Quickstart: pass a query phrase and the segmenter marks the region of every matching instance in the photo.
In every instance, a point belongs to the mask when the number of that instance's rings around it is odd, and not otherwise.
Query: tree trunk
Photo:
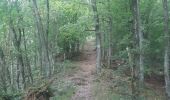
[[[100,31],[99,18],[97,9],[96,0],[91,0],[92,4],[92,8],[94,13],[95,27],[96,39],[96,47],[97,51],[96,49],[97,53],[96,64],[97,72],[98,74],[101,70],[101,36]]]
[[[139,54],[139,74],[140,86],[142,86],[144,81],[144,63],[143,59],[144,61],[143,50],[143,43],[144,39],[143,38],[143,34],[141,30],[141,25],[140,16],[139,5],[139,1],[141,0],[134,0],[134,9],[133,7],[134,11],[134,24],[135,30],[136,40],[138,43],[136,47],[137,50],[139,46],[140,51]],[[138,64],[137,65],[138,67]]]
[[[26,41],[25,37],[26,39],[24,29],[22,29],[23,33],[22,31],[23,35],[24,40],[23,38],[24,42],[25,56],[26,61],[25,64],[26,62],[26,66],[28,73],[28,78],[31,84],[32,82],[33,84],[33,79],[31,67],[29,58],[28,57],[27,50]]]
[[[112,36],[113,28],[112,30],[113,26],[113,25],[111,13],[111,9],[110,2],[111,4],[110,0],[107,0],[108,4],[109,18],[108,26],[109,25],[108,39],[109,46],[108,51],[108,67],[111,67],[111,62],[112,58],[111,60],[112,52]]]
[[[46,43],[47,55],[47,59],[49,63],[49,75],[47,76],[51,76],[52,70],[52,68],[50,60],[49,50],[48,47],[49,49],[48,43],[49,45],[48,34],[49,36],[49,31],[50,17],[50,9],[49,0],[46,0],[46,6],[47,12],[47,16],[46,29]]]
[[[4,53],[1,47],[0,48],[0,66],[1,64],[0,69],[0,73],[1,71],[0,76],[0,86],[3,86],[1,87],[0,88],[2,88],[3,92],[7,93],[7,74],[6,70],[5,61]]]
[[[137,0],[137,9],[136,7],[137,11],[137,27],[139,38],[139,50],[140,48],[139,57],[139,68],[140,66],[139,71],[139,79],[140,83],[139,81],[140,85],[139,83],[140,87],[138,87],[142,89],[144,84],[144,49],[143,51],[144,47],[143,49],[143,43],[144,39],[143,34],[141,28],[141,24],[140,11],[139,6],[140,8],[139,4],[140,6],[140,0]]]
[[[133,28],[134,28],[133,32],[134,38],[133,49],[138,50],[139,47],[140,51],[141,52],[136,52],[134,55],[133,59],[134,63],[132,71],[133,77],[132,95],[132,99],[134,100],[139,99],[139,95],[141,91],[142,92],[144,80],[144,70],[143,59],[144,61],[143,52],[143,33],[141,31],[140,15],[139,6],[139,0],[132,0],[132,6],[133,22]]]
[[[14,29],[13,20],[11,19],[11,15],[10,17],[10,21],[9,25],[10,27],[13,40],[13,44],[15,48],[17,51],[17,57],[16,55],[17,59],[17,79],[18,89],[19,87],[19,78],[21,74],[22,82],[22,86],[23,84],[22,89],[26,88],[25,87],[25,72],[23,59],[21,45],[21,30],[22,29],[18,28],[18,35],[17,35],[15,27]]]
[[[168,4],[167,0],[163,0],[164,15],[164,32],[165,36],[164,34],[165,38],[165,48],[164,63],[164,70],[165,82],[165,86],[167,98],[167,100],[170,100],[170,83],[169,68],[169,64],[170,66],[169,61],[169,56],[170,46],[169,42],[170,40],[169,35],[170,37],[169,33],[170,35],[169,31],[170,33],[169,28],[169,19],[168,8]]]
[[[32,0],[33,4],[33,9],[35,20],[35,21],[37,28],[38,32],[36,33],[38,33],[39,45],[39,54],[40,58],[39,56],[40,62],[40,67],[42,64],[42,75],[47,78],[48,77],[49,77],[51,72],[50,71],[51,66],[49,61],[48,46],[48,42],[46,41],[48,41],[47,37],[48,39],[46,32],[44,30],[40,14],[39,13],[38,7],[37,6],[37,2],[36,0]]]
[[[128,55],[128,59],[129,63],[128,61],[131,71],[131,81],[132,95],[132,100],[137,100],[136,93],[136,86],[135,88],[136,84],[136,80],[135,71],[134,56],[132,52],[129,47],[126,48]]]

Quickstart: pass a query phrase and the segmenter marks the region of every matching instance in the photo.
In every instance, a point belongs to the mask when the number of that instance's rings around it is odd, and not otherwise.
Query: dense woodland
[[[170,75],[169,71],[170,65],[170,17],[170,0],[0,0],[0,100],[47,100],[51,97],[54,97],[49,100],[71,100],[72,99],[59,98],[61,93],[58,94],[54,91],[58,91],[59,85],[54,86],[55,83],[68,73],[68,70],[73,70],[74,63],[76,58],[81,57],[82,49],[88,49],[84,46],[91,38],[95,40],[95,48],[94,48],[96,59],[96,66],[95,75],[97,82],[101,80],[105,82],[109,80],[109,86],[111,98],[105,100],[170,100]],[[70,89],[66,89],[63,94],[67,94]],[[92,100],[90,99],[80,99],[83,100]],[[156,90],[158,93],[153,94]],[[111,90],[119,90],[114,92]],[[113,95],[114,93],[120,96]],[[91,99],[94,100],[101,100],[99,99]],[[77,91],[73,89],[72,91]]]

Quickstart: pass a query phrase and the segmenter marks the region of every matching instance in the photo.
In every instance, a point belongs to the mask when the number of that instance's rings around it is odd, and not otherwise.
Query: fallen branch
[[[25,98],[24,96],[24,100],[49,100],[49,98],[53,96],[53,93],[51,89],[50,90],[50,86],[56,78],[54,78],[52,79],[45,84],[39,87],[33,87],[29,88],[27,92]]]

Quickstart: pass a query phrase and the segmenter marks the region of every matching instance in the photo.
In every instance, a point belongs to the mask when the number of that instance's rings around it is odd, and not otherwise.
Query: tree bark
[[[48,50],[49,46],[48,43],[49,45],[48,35],[49,37],[49,31],[50,17],[50,9],[49,0],[46,0],[46,6],[47,12],[47,16],[46,29],[46,43],[47,47],[46,45],[47,53],[47,59],[49,63],[49,75],[47,76],[51,76],[52,72],[52,68],[50,60],[49,49]]]
[[[48,38],[46,33],[43,27],[42,20],[41,21],[41,16],[40,16],[37,4],[37,1],[36,0],[32,0],[33,4],[33,9],[35,20],[35,21],[37,28],[38,32],[36,33],[38,33],[39,45],[39,54],[40,58],[39,56],[40,62],[40,66],[42,66],[42,75],[47,78],[48,77],[49,77],[51,72],[50,71],[50,64],[49,60],[48,47],[48,41],[47,43],[48,39],[46,38]]]
[[[1,71],[0,76],[0,86],[3,86],[1,87],[4,93],[7,93],[7,74],[6,70],[5,61],[4,53],[1,47],[0,48],[0,66],[1,64],[0,69],[0,73]]]
[[[111,13],[111,7],[110,2],[111,4],[110,0],[107,0],[108,4],[108,6],[109,16],[108,14],[109,18],[108,24],[109,26],[108,39],[109,46],[108,51],[108,67],[111,67],[111,62],[112,58],[111,60],[112,52],[112,36],[113,28],[112,30],[113,26],[113,25]]]
[[[140,87],[138,87],[142,89],[144,84],[144,52],[143,48],[144,50],[143,46],[144,44],[143,43],[144,39],[143,34],[141,28],[141,22],[140,9],[139,10],[140,6],[139,7],[140,3],[140,0],[138,0],[137,3],[137,27],[139,38],[139,50],[140,48],[139,57],[139,68],[140,66],[139,71],[139,79],[140,83],[139,81],[140,85],[139,83]]]
[[[96,49],[97,53],[96,64],[97,72],[98,74],[101,70],[101,35],[100,31],[99,18],[97,9],[96,0],[91,0],[92,4],[93,13],[94,13],[95,26],[96,40],[96,47],[97,51]]]
[[[134,28],[133,32],[134,38],[133,49],[138,50],[138,47],[140,51],[135,52],[133,59],[134,63],[132,71],[133,77],[132,95],[133,95],[132,98],[134,100],[139,99],[139,95],[141,91],[142,92],[144,81],[144,66],[143,62],[144,58],[143,53],[143,33],[141,31],[140,13],[139,8],[139,0],[132,0],[132,6],[133,22],[133,28]]]
[[[20,74],[21,72],[22,82],[23,86],[21,87],[25,88],[25,71],[23,59],[22,52],[22,50],[20,46],[21,46],[21,32],[20,27],[18,30],[19,34],[17,35],[16,31],[11,21],[10,27],[12,31],[13,37],[13,42],[15,49],[16,47],[17,53],[17,64],[18,62],[17,67],[17,83],[19,84],[19,80]],[[19,85],[18,86],[19,89]]]
[[[163,0],[163,4],[164,14],[164,33],[165,47],[164,62],[164,70],[165,82],[165,86],[167,98],[167,100],[170,100],[170,80],[169,71],[169,67],[170,63],[169,65],[169,58],[170,60],[169,56],[170,46],[169,40],[170,41],[169,35],[170,37],[169,33],[170,35],[169,31],[170,33],[169,28],[169,19],[168,8],[168,4],[167,0]]]
[[[9,25],[11,32],[13,40],[13,44],[15,48],[17,51],[17,57],[16,55],[17,59],[17,73],[16,71],[17,75],[17,85],[18,83],[17,87],[19,88],[19,78],[21,74],[22,82],[22,86],[23,84],[22,89],[26,88],[25,87],[25,70],[24,65],[22,52],[21,45],[21,31],[20,27],[16,29],[18,29],[18,30],[17,32],[13,24],[13,21],[11,15],[10,16],[10,21]],[[17,4],[17,0],[16,2],[16,6],[19,6]],[[21,20],[20,17],[19,20]],[[19,10],[18,13],[19,15]],[[18,35],[17,33],[18,32]]]
[[[23,28],[22,30],[24,43],[25,55],[26,63],[25,61],[26,65],[25,63],[28,73],[28,76],[30,83],[33,83],[33,79],[31,67],[29,57],[28,59],[27,48],[26,41],[25,32]]]

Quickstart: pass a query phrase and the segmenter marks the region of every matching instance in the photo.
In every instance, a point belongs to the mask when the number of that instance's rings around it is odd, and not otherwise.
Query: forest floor
[[[78,66],[80,66],[79,70],[71,77],[70,78],[74,83],[75,84],[77,85],[77,89],[75,93],[72,98],[72,100],[93,100],[92,97],[93,97],[92,94],[93,81],[95,80],[95,73],[96,59],[95,46],[95,42],[93,41],[89,41],[84,45],[84,49],[78,58],[74,59],[76,60],[75,64]]]
[[[56,96],[51,99],[54,100],[95,100],[93,99],[92,98],[94,93],[93,92],[94,80],[95,80],[97,75],[95,73],[96,69],[96,55],[95,46],[95,42],[94,40],[91,40],[87,41],[83,47],[83,48],[78,56],[74,55],[76,56],[70,61],[67,62],[69,63],[65,65],[64,72],[60,72],[63,74],[59,75],[56,76],[58,76],[58,80],[57,81],[53,83],[53,88],[57,88],[58,89],[57,91],[59,92],[54,93],[55,95]]]
[[[100,75],[96,75],[96,57],[95,44],[94,40],[90,40],[85,43],[84,47],[79,56],[74,57],[72,61],[68,63],[67,68],[64,68],[68,70],[69,68],[72,70],[68,71],[64,71],[63,76],[62,76],[57,80],[61,81],[59,82],[54,83],[56,84],[54,88],[61,88],[59,87],[65,88],[59,93],[51,100],[131,100],[131,96],[130,95],[131,91],[130,84],[130,77],[126,76],[117,75],[114,71],[106,68],[102,69],[102,71]],[[163,89],[160,84],[156,85],[155,83],[146,82],[146,84],[148,88],[146,88],[143,95],[146,97],[144,100],[164,100],[163,97]]]

